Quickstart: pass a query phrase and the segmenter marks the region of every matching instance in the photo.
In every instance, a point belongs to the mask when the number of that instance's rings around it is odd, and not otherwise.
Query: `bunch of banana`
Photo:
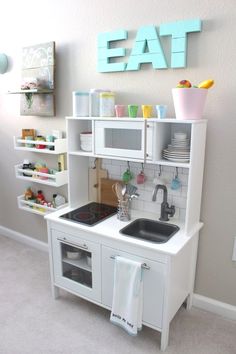
[[[203,82],[199,83],[197,87],[200,88],[208,89],[209,88],[213,86],[214,84],[214,80],[210,79],[209,80],[201,81]]]

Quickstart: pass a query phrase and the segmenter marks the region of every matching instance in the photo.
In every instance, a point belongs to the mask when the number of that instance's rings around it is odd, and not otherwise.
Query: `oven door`
[[[101,301],[101,269],[99,258],[100,260],[100,245],[56,230],[52,230],[52,235],[53,266],[55,286],[56,285],[83,297],[89,298],[99,302]]]

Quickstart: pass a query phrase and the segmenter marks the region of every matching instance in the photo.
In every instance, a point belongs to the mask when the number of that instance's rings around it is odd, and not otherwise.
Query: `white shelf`
[[[78,156],[94,157],[98,157],[96,156],[95,156],[93,152],[88,152],[80,150],[78,151],[74,151],[68,152],[68,154]]]
[[[53,142],[49,142],[32,140],[28,140],[22,139],[18,137],[14,137],[14,146],[15,150],[27,151],[32,152],[42,153],[51,154],[57,154],[66,153],[67,149],[67,139],[57,139]],[[35,147],[29,147],[25,146],[26,144],[37,145],[43,145],[47,146],[43,149],[39,149]],[[54,150],[51,150],[47,147],[50,146],[54,147]]]
[[[92,271],[91,266],[88,265],[86,259],[86,257],[84,257],[78,260],[73,260],[65,257],[65,258],[62,259],[63,262],[74,266],[81,269],[91,272]]]
[[[42,184],[51,186],[55,187],[59,187],[64,185],[68,183],[68,171],[66,170],[58,172],[54,174],[48,174],[35,171],[28,169],[23,169],[21,164],[15,166],[15,170],[16,178],[29,182]],[[30,176],[24,176],[23,173],[26,173]]]
[[[24,195],[22,195],[17,197],[18,205],[19,209],[24,210],[28,212],[44,216],[45,215],[49,213],[54,212],[67,206],[68,205],[67,203],[57,208],[54,208],[38,204],[33,202],[27,201],[24,199]]]
[[[152,162],[154,161],[149,162],[151,163],[160,165],[165,166],[177,167],[190,168],[190,162],[176,162],[163,159],[160,160]],[[148,164],[148,161],[147,162]]]
[[[126,117],[81,117],[73,116],[69,116],[65,118],[68,120],[83,120],[92,121],[96,120],[107,121],[132,121],[130,122],[138,121],[142,121],[146,120],[150,122],[165,123],[170,123],[189,124],[197,124],[204,123],[208,120],[204,119],[188,120],[184,120],[176,119],[175,117],[171,117],[162,119],[156,118],[146,118],[138,117],[134,118]]]
[[[54,92],[54,90],[52,89],[42,89],[36,88],[34,89],[17,90],[15,91],[8,91],[8,94],[24,94],[28,93],[39,94],[53,94]]]

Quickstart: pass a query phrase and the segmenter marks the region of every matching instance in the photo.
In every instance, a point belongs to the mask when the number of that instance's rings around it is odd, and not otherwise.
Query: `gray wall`
[[[71,92],[76,89],[83,90],[95,87],[107,87],[117,92],[117,102],[126,104],[131,102],[155,104],[159,102],[169,104],[169,116],[174,114],[170,89],[181,79],[187,78],[194,83],[213,77],[217,85],[209,91],[204,116],[209,119],[207,138],[202,210],[202,219],[205,224],[200,241],[195,292],[236,306],[236,284],[235,279],[236,267],[231,260],[233,243],[233,238],[236,234],[235,227],[235,183],[236,179],[235,156],[236,151],[235,140],[235,103],[233,99],[236,91],[235,68],[236,59],[235,34],[236,9],[234,0],[199,1],[191,0],[142,1],[130,0],[95,0],[23,1],[9,0],[1,5],[0,22],[1,43],[0,50],[10,57],[11,67],[8,73],[0,77],[0,131],[1,153],[0,163],[1,171],[1,210],[0,222],[4,226],[45,241],[47,237],[45,224],[41,217],[18,210],[15,197],[21,193],[25,187],[24,183],[15,179],[13,166],[24,158],[23,154],[13,150],[12,135],[19,135],[23,127],[34,128],[46,133],[53,128],[65,129],[64,116],[72,114]],[[153,24],[157,26],[162,23],[193,18],[203,19],[203,33],[189,35],[188,48],[188,69],[152,70],[148,65],[138,72],[104,74],[96,72],[96,37],[99,32],[115,30],[121,28],[129,30],[129,39],[124,46],[131,48],[136,31],[141,25]],[[57,104],[57,117],[53,118],[19,117],[19,97],[3,94],[9,89],[20,85],[21,47],[53,40],[56,41],[57,61],[57,72],[56,76],[57,86],[56,96]],[[168,52],[168,39],[164,44]]]

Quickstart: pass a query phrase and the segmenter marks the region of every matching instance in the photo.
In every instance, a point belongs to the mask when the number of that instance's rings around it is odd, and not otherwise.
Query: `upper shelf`
[[[170,123],[189,124],[197,124],[204,123],[208,120],[204,119],[188,120],[184,120],[176,119],[175,117],[171,118],[165,118],[161,119],[157,118],[146,118],[138,117],[134,118],[126,117],[89,117],[71,116],[67,116],[66,119],[69,120],[83,120],[92,121],[96,120],[111,121],[130,121],[132,122],[139,121],[137,122],[146,120],[149,122],[166,123]]]
[[[24,94],[28,93],[39,94],[53,94],[54,92],[54,90],[50,89],[40,89],[34,88],[36,89],[30,89],[20,90],[12,91],[8,91],[8,94]]]
[[[49,142],[33,140],[27,140],[19,138],[14,136],[14,146],[15,150],[19,150],[26,151],[41,153],[52,154],[57,154],[66,153],[67,151],[67,139],[57,139],[53,142]],[[29,145],[45,145],[45,148],[41,149],[34,147],[29,147]],[[50,150],[49,147],[54,147],[54,150]]]

